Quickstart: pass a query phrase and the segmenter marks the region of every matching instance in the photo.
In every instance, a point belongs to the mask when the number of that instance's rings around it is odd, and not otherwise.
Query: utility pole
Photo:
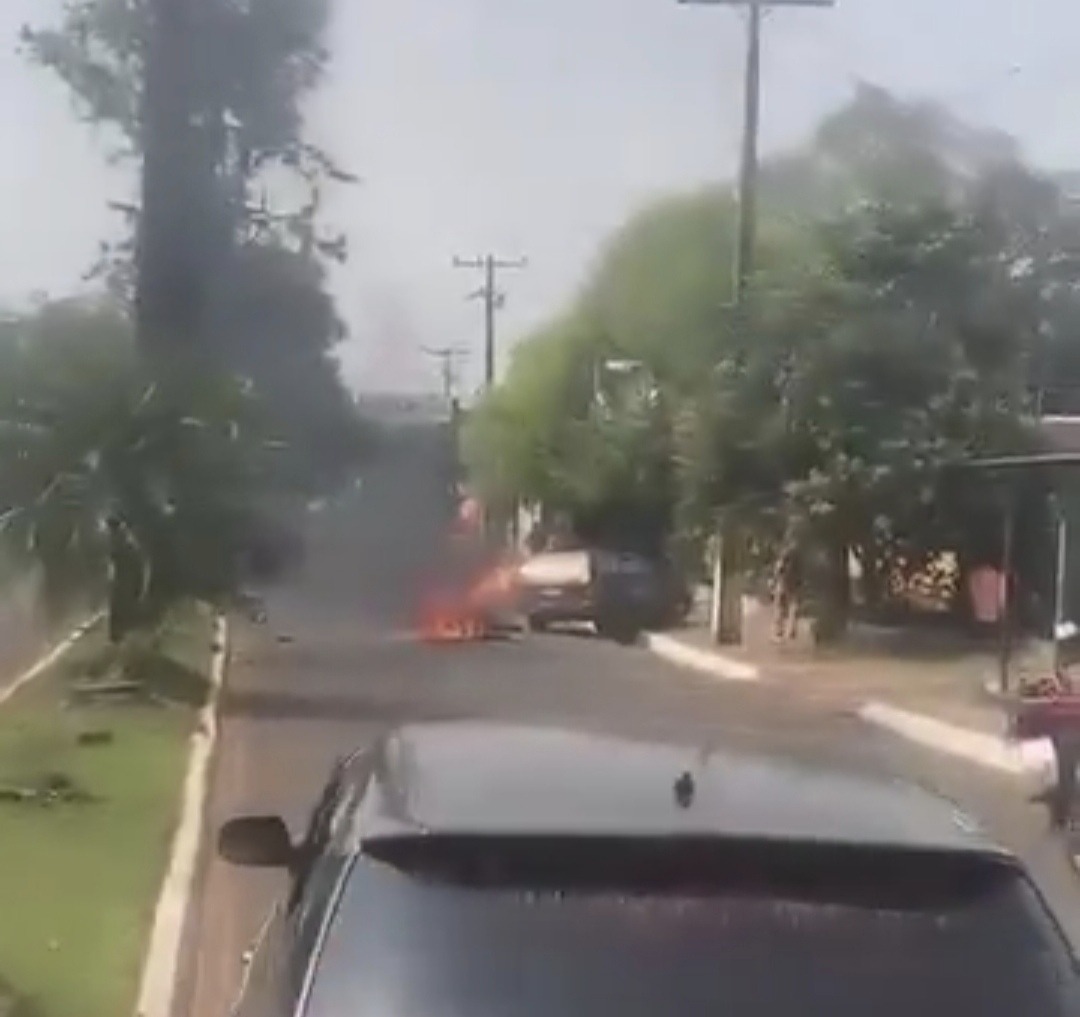
[[[444,347],[438,348],[422,347],[422,351],[428,355],[436,358],[439,362],[444,397],[450,402],[454,397],[457,379],[456,368],[456,361],[466,356],[468,351],[461,347]]]
[[[502,260],[492,254],[472,259],[465,259],[454,257],[454,268],[481,269],[484,274],[484,282],[480,289],[470,294],[468,299],[479,299],[483,301],[484,308],[485,374],[485,388],[489,389],[494,385],[496,374],[496,312],[505,305],[505,293],[498,289],[497,280],[498,272],[503,269],[521,269],[526,267],[527,259]]]
[[[740,342],[744,342],[749,338],[746,326],[750,279],[753,273],[757,225],[758,148],[760,128],[761,66],[761,26],[763,13],[761,0],[748,0],[748,19],[744,90],[744,117],[738,187],[738,226],[736,255],[734,265],[734,305],[739,318],[738,325]]]
[[[506,260],[490,254],[471,259],[454,258],[453,267],[484,271],[482,287],[469,295],[469,300],[482,299],[484,310],[484,391],[489,391],[494,387],[496,376],[496,314],[505,304],[505,295],[498,287],[498,272],[503,269],[522,269],[528,264],[525,258]],[[485,507],[483,515],[483,530],[487,541],[491,543],[505,543],[514,527],[512,523],[517,513],[517,505],[504,507],[505,511],[490,505]]]
[[[737,195],[738,223],[733,276],[733,310],[740,358],[744,357],[753,337],[752,306],[752,286],[757,226],[757,192],[759,161],[758,147],[760,128],[762,24],[765,11],[774,7],[832,7],[836,0],[678,0],[680,4],[743,7],[747,9],[747,24],[744,93],[744,113]],[[712,600],[711,627],[714,638],[721,643],[736,644],[742,641],[742,590],[740,580],[740,542],[734,526],[717,527]]]

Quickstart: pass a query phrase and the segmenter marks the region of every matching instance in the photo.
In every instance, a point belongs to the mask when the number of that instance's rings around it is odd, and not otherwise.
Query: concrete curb
[[[1055,762],[1049,741],[1045,739],[1020,742],[952,724],[931,716],[910,711],[879,701],[871,701],[862,705],[856,712],[863,721],[887,730],[914,743],[967,760],[981,766],[1016,776],[1054,777]]]
[[[22,688],[39,677],[59,660],[102,619],[104,612],[99,612],[77,627],[9,685],[0,690],[0,705],[6,703]]]
[[[877,700],[872,700],[855,709],[855,713],[862,721],[919,745],[968,761],[985,768],[1018,777],[1037,777],[1051,782],[1056,776],[1056,764],[1049,740],[1017,742],[1001,735],[989,734]],[[727,681],[761,681],[760,668],[707,649],[689,646],[678,638],[660,633],[647,633],[644,645],[653,653],[670,663]]]
[[[676,638],[662,633],[645,633],[644,645],[654,654],[678,666],[697,671],[725,681],[753,682],[760,680],[760,669],[756,666],[708,650],[690,646]]]
[[[879,700],[863,702],[854,712],[862,721],[885,730],[908,741],[1014,777],[1032,777],[1051,782],[1056,779],[1056,761],[1048,739],[1019,741],[950,723],[934,716],[907,710]],[[654,654],[678,666],[704,673],[725,681],[755,682],[762,680],[761,670],[757,666],[719,654],[709,649],[695,647],[667,634],[647,633],[643,643]]]
[[[183,791],[180,819],[173,838],[168,866],[155,909],[153,925],[144,962],[136,1012],[139,1017],[170,1017],[176,988],[176,976],[189,901],[193,890],[204,821],[205,803],[209,788],[210,764],[218,734],[217,707],[226,669],[228,629],[224,616],[218,615],[214,622],[209,696],[200,713],[193,733]]]

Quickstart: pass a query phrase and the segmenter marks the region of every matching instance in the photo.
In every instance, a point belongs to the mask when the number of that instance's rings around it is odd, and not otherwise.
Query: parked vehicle
[[[691,607],[691,592],[671,564],[635,554],[582,549],[574,551],[543,552],[526,560],[518,570],[518,597],[520,610],[532,631],[542,631],[553,624],[568,622],[593,623],[601,634],[626,641],[642,629],[670,627],[684,619]]]
[[[595,615],[596,586],[595,582],[596,568],[594,557],[587,549],[570,551],[542,552],[527,559],[520,565],[517,574],[518,606],[531,631],[544,631],[550,624],[562,622],[591,622]]]
[[[547,1017],[759,1015],[763,1017],[1064,1017],[1077,1015],[1078,968],[1067,940],[1017,858],[991,842],[947,800],[900,782],[758,757],[549,729],[472,722],[407,726],[341,762],[330,777],[303,839],[296,845],[279,817],[245,817],[228,822],[219,834],[219,851],[234,864],[288,869],[292,884],[265,922],[246,964],[235,1017],[344,1017],[355,1014]]]
[[[596,609],[593,621],[599,635],[626,644],[633,643],[644,629],[661,626],[664,609],[665,591],[658,570],[653,562],[637,554],[598,552],[596,556]]]

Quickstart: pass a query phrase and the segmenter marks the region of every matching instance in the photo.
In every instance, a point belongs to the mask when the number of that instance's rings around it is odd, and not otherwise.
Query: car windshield
[[[690,877],[675,864],[644,881],[616,865],[604,876],[600,852],[584,871],[554,852],[552,864],[506,865],[498,855],[433,866],[361,858],[349,883],[318,970],[308,1012],[313,1017],[715,1017],[913,1017],[1007,1017],[1076,1014],[1074,971],[1068,954],[1024,879],[1009,866],[967,865],[929,857],[911,865],[901,857],[880,856],[865,866],[839,855],[822,866],[816,856],[806,864],[773,854],[721,858],[726,867]]]
[[[626,575],[649,575],[654,569],[653,564],[646,558],[631,554],[610,554],[599,556],[599,563],[602,570],[608,573]]]

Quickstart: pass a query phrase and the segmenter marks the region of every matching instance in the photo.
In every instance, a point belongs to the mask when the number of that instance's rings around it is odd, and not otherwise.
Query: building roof
[[[357,397],[357,405],[362,415],[384,425],[401,425],[439,423],[447,421],[451,415],[450,401],[444,396],[433,393],[386,393],[364,392]]]
[[[360,841],[414,834],[488,835],[771,838],[869,846],[1008,854],[990,841],[975,823],[947,800],[909,783],[726,750],[705,752],[673,744],[640,741],[564,729],[475,722],[409,725],[388,736],[375,751],[373,780],[358,809],[355,833]],[[693,794],[689,804],[681,804],[675,786],[685,772],[692,774]]]
[[[1033,449],[1025,452],[975,458],[959,464],[963,468],[971,468],[996,471],[1067,468],[1074,469],[1080,465],[1080,416],[1064,415],[1046,415],[1039,419]]]

